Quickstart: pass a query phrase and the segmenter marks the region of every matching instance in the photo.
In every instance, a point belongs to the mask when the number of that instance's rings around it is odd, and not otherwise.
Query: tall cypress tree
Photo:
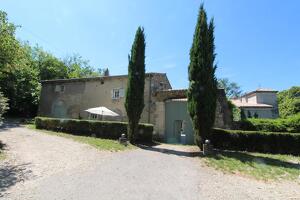
[[[142,27],[138,27],[132,47],[131,51],[131,55],[129,56],[128,75],[128,81],[127,86],[125,106],[128,118],[128,137],[131,143],[135,143],[136,139],[136,136],[138,132],[138,125],[140,118],[142,112],[144,107],[144,95],[145,73],[145,41],[144,30]]]
[[[215,76],[216,66],[214,62],[216,54],[215,55],[214,34],[214,25],[213,18],[208,25],[206,12],[202,3],[199,13],[194,35],[193,42],[190,52],[189,77],[188,101],[188,109],[193,123],[195,139],[197,145],[202,149],[202,145],[207,138],[208,140],[214,124],[216,108],[217,92],[217,80]]]

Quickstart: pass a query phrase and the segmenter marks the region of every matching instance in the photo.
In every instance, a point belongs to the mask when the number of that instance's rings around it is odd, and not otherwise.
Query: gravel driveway
[[[0,140],[6,144],[7,157],[4,161],[0,161],[0,197],[4,199],[17,199],[24,200],[31,199],[56,200],[69,199],[75,200],[112,199],[139,199],[185,199],[189,200],[200,199],[300,199],[300,186],[294,183],[287,182],[283,183],[266,183],[234,175],[225,174],[206,167],[196,153],[197,149],[190,147],[166,145],[161,145],[151,148],[141,148],[134,150],[113,153],[109,152],[99,151],[87,145],[56,136],[52,136],[25,128],[16,124],[9,124],[5,127],[0,128]]]

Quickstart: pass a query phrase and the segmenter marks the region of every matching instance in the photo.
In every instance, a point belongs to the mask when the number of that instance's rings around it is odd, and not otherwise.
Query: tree
[[[227,78],[220,78],[222,79],[218,79],[218,87],[223,88],[224,88],[226,95],[229,98],[240,97],[242,93],[242,91],[240,87],[237,83],[233,82],[229,82],[231,81]]]
[[[131,53],[129,57],[128,74],[128,79],[126,95],[125,106],[128,118],[128,137],[131,143],[135,143],[138,130],[138,125],[140,118],[142,112],[144,107],[144,95],[145,73],[145,41],[144,30],[142,27],[138,27],[135,36],[134,42],[132,46]]]
[[[0,94],[0,121],[2,120],[2,116],[6,111],[7,109],[8,111],[8,102],[7,104],[8,99],[4,97],[3,93],[1,91]]]
[[[97,71],[90,65],[88,60],[84,60],[80,55],[76,54],[72,55],[74,56],[68,56],[63,60],[64,64],[67,68],[68,78],[79,78],[96,77],[101,75],[101,70]]]
[[[256,111],[253,116],[254,118],[258,118],[259,117]]]
[[[59,79],[88,77],[95,76],[100,76],[100,74],[89,65],[87,60],[84,60],[80,55],[75,55],[65,60],[65,62],[38,46],[33,47],[27,42],[21,42],[16,39],[15,34],[17,26],[8,21],[6,12],[0,11],[0,88],[4,96],[8,98],[9,110],[7,114],[9,115],[26,116],[35,116],[37,112],[40,90],[40,81],[43,80]]]
[[[10,70],[13,66],[15,61],[15,56],[17,52],[19,47],[19,43],[17,39],[15,37],[15,31],[17,27],[12,23],[8,22],[7,15],[6,13],[0,10],[0,72],[3,73]]]
[[[214,124],[216,108],[217,92],[217,81],[215,76],[216,66],[214,62],[216,54],[215,55],[214,34],[214,24],[213,19],[211,19],[208,26],[206,12],[204,9],[203,5],[201,5],[200,9],[197,23],[194,35],[193,42],[190,52],[189,77],[188,102],[188,110],[192,120],[194,129],[195,140],[197,145],[202,149],[202,145],[207,138],[208,140]]]
[[[110,75],[109,70],[107,67],[106,69],[104,69],[103,75],[105,76],[109,76]]]
[[[294,115],[298,113],[300,113],[300,86],[294,86],[287,90],[284,90],[278,93],[277,98],[278,96],[278,102],[279,112],[280,116],[285,118],[289,116]]]
[[[9,99],[8,103],[10,108],[8,114],[12,115],[25,116],[34,116],[37,111],[39,95],[40,88],[38,71],[33,60],[31,56],[31,50],[27,44],[23,44],[25,45],[20,45],[20,47],[16,53],[16,61],[14,65],[13,69],[7,71],[0,76],[0,86],[5,96]]]

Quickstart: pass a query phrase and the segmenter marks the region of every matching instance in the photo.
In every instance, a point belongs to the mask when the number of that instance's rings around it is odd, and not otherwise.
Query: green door
[[[183,100],[179,99],[181,100],[170,100],[165,102],[165,141],[168,143],[181,143],[190,144],[194,144],[194,140],[193,131],[191,120],[187,110],[187,102]],[[181,137],[181,133],[186,136],[184,138]]]

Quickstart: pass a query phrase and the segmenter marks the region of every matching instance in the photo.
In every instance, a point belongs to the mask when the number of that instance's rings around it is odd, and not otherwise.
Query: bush
[[[244,130],[260,131],[273,132],[283,132],[300,133],[300,112],[299,114],[289,117],[285,119],[280,118],[278,119],[252,119],[242,120],[239,124],[239,129]]]
[[[234,130],[214,129],[213,133],[211,136],[211,141],[215,148],[230,150],[234,150],[255,152],[283,154],[287,154],[300,155],[300,134],[290,133],[269,132],[251,131]]]
[[[43,129],[68,133],[76,135],[85,136],[95,136],[99,138],[112,139],[118,139],[123,133],[127,133],[127,122],[103,121],[84,120],[68,119],[53,118],[39,117],[35,117],[35,124],[37,129]],[[149,124],[139,124],[139,133],[136,141],[143,142],[152,142],[153,125]]]

